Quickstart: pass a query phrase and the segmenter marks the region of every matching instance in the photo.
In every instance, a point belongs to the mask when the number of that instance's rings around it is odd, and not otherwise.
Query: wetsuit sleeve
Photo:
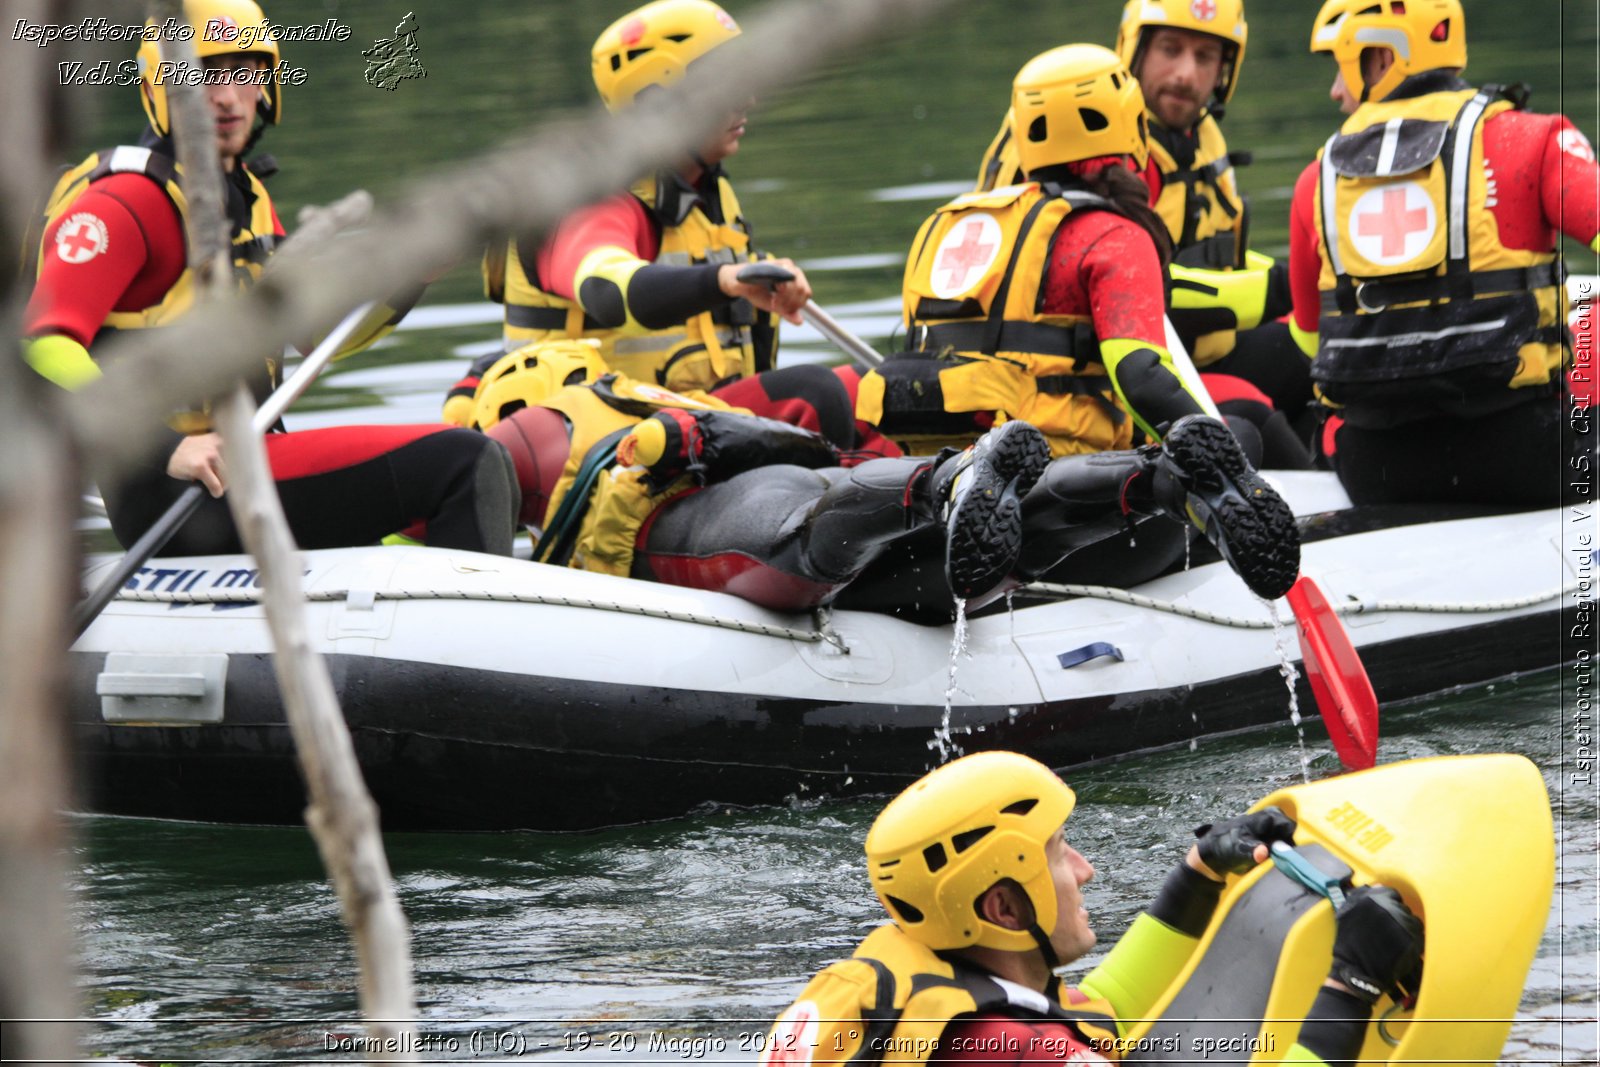
[[[1146,913],[1141,913],[1103,961],[1089,973],[1079,988],[1091,998],[1105,1000],[1111,1005],[1118,1022],[1119,1034],[1125,1034],[1124,1020],[1142,1020],[1176,978],[1198,945],[1198,938],[1179,932]]]
[[[1316,186],[1318,179],[1318,165],[1314,161],[1301,173],[1294,188],[1290,217],[1289,285],[1292,304],[1291,333],[1303,352],[1309,356],[1315,356],[1320,317],[1320,233],[1314,215]]]
[[[1159,440],[1160,428],[1186,415],[1202,413],[1204,408],[1174,371],[1172,357],[1165,344],[1163,272],[1153,243],[1136,223],[1118,217],[1115,224],[1097,237],[1082,255],[1081,270],[1101,357],[1115,389],[1137,424],[1150,436]]]
[[[1587,138],[1563,116],[1554,116],[1544,147],[1541,171],[1540,196],[1544,217],[1558,230],[1581,243],[1592,246],[1600,232],[1600,171],[1593,148]]]
[[[659,238],[639,199],[625,194],[579,212],[562,223],[539,253],[538,271],[550,293],[579,302],[587,315],[605,328],[640,334],[680,325],[692,317],[730,302],[717,283],[717,265],[663,265],[652,262],[659,253]]]
[[[183,235],[176,211],[158,185],[139,175],[116,175],[96,183],[71,203],[44,233],[38,279],[24,314],[22,334],[28,338],[58,333],[88,348],[108,314],[114,310],[130,310],[157,303],[177,280],[182,271]]]

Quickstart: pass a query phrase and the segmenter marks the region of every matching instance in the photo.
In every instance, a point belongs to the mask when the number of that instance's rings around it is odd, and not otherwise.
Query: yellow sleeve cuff
[[[1595,238],[1591,241],[1590,246],[1591,250],[1600,253],[1600,234],[1597,234]]]
[[[1233,329],[1250,329],[1260,325],[1268,294],[1269,275],[1267,269],[1244,269],[1223,271],[1188,267],[1174,264],[1169,268],[1172,280],[1171,307],[1176,310],[1209,309],[1225,309],[1234,315]]]
[[[99,378],[102,372],[88,351],[76,341],[63,335],[49,335],[22,341],[23,359],[40,375],[55,384],[70,391],[74,391]]]
[[[1197,939],[1181,934],[1145,913],[1141,913],[1103,961],[1080,983],[1080,989],[1091,997],[1107,1000],[1119,1020],[1143,1020],[1183,968],[1199,943]]]
[[[1276,263],[1276,259],[1263,253],[1247,249],[1245,255],[1245,268],[1253,270],[1270,270]]]
[[[574,278],[574,293],[578,295],[580,304],[584,282],[591,278],[603,279],[614,285],[621,294],[626,320],[618,329],[624,333],[641,334],[652,332],[637,321],[627,303],[629,285],[634,274],[648,263],[644,260],[617,246],[604,246],[590,251],[580,263]]]
[[[1099,347],[1102,362],[1121,401],[1136,423],[1151,440],[1160,440],[1161,435],[1137,410],[1124,391],[1122,383],[1117,373],[1117,366],[1124,358],[1135,351],[1147,349],[1155,352],[1163,369],[1174,377],[1185,393],[1192,397],[1201,412],[1213,410],[1208,397],[1202,398],[1185,375],[1178,370],[1170,351],[1164,346],[1137,339],[1119,338],[1101,341]]]
[[[1290,335],[1302,353],[1308,358],[1315,358],[1319,344],[1319,331],[1307,331],[1300,329],[1291,315],[1289,321]]]

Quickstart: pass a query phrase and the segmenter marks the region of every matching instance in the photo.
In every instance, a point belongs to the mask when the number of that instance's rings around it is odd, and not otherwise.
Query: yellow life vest
[[[1559,253],[1507,249],[1499,239],[1484,162],[1483,123],[1516,105],[1496,86],[1479,90],[1463,88],[1363,105],[1323,147],[1314,209],[1322,234],[1320,343],[1311,373],[1325,404],[1350,407],[1347,417],[1387,423],[1434,414],[1469,416],[1509,406],[1528,396],[1514,391],[1556,382],[1568,355],[1564,272]]]
[[[75,201],[92,183],[117,173],[140,173],[161,187],[176,209],[185,232],[188,228],[187,199],[181,185],[181,169],[171,157],[143,146],[120,146],[95,152],[60,177],[47,200],[42,223],[45,230],[69,212]],[[232,270],[236,285],[242,290],[256,282],[278,242],[270,195],[261,180],[240,159],[236,164],[243,169],[251,196],[244,216],[230,216]],[[196,298],[193,271],[187,266],[157,304],[135,311],[109,311],[94,340],[97,344],[119,331],[154,328],[166,325],[189,310]],[[183,433],[200,433],[210,428],[209,417],[197,401],[195,410],[177,413],[168,421]],[[250,384],[258,398],[266,396],[277,381],[278,360],[270,359],[265,374]],[[50,248],[41,243],[34,268],[40,269]]]
[[[832,964],[816,975],[769,1031],[758,1060],[765,1067],[803,1067],[831,1063],[868,1067],[880,1063],[913,1065],[927,1062],[953,1018],[982,1013],[996,1013],[1024,1019],[1055,1020],[1071,1025],[1087,1044],[1106,1050],[1102,1058],[1114,1057],[1118,1046],[1116,1020],[1105,1000],[1068,1004],[1051,1001],[1041,993],[946,960],[890,924],[871,932],[851,958]],[[1008,1056],[994,1049],[995,1059],[1024,1061],[1026,1055]]]
[[[1194,158],[1181,166],[1173,146],[1184,136],[1151,121],[1150,151],[1163,183],[1153,208],[1167,226],[1174,245],[1176,261],[1185,265],[1213,269],[1230,269],[1244,266],[1247,208],[1237,189],[1233,160],[1217,120],[1209,113],[1202,116],[1195,129]]]
[[[608,366],[637,381],[651,382],[676,391],[705,390],[773,366],[771,320],[744,300],[696,316],[681,326],[646,333],[605,328],[585,314],[581,305],[540,288],[534,260],[538,246],[514,240],[491,248],[483,263],[486,296],[505,305],[504,339],[507,352],[539,339],[594,338]],[[698,198],[671,173],[639,181],[630,191],[661,225],[660,250],[654,262],[666,266],[753,261],[749,229],[727,176],[717,175],[719,221],[713,221]]]
[[[665,487],[652,487],[643,470],[615,463],[616,444],[633,426],[657,410],[669,408],[742,411],[704,393],[679,394],[612,374],[590,384],[564,387],[538,404],[566,415],[572,429],[567,462],[553,489],[545,518],[545,533],[535,551],[535,558],[584,570],[628,576],[638,534],[652,510],[689,487],[692,480],[684,476]]]
[[[1056,456],[1129,447],[1133,428],[1103,364],[1089,316],[1045,314],[1038,309],[1053,237],[1071,212],[1104,208],[1106,201],[1092,194],[1028,183],[960,197],[939,209],[920,229],[905,273],[904,312],[910,349],[863,376],[856,413],[913,454],[929,454],[947,445],[965,446],[998,421],[1027,420],[1047,435]]]

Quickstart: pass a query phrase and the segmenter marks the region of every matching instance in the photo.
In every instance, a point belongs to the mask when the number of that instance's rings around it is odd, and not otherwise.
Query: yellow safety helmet
[[[1046,937],[1053,931],[1057,913],[1056,893],[1045,850],[1046,842],[1059,831],[1075,805],[1075,794],[1046,765],[1012,752],[993,751],[972,754],[940,767],[916,782],[887,805],[868,832],[865,846],[873,889],[899,928],[914,940],[938,951],[976,945],[1020,952],[1040,947],[1029,931],[1008,930],[985,921],[975,909],[979,897],[998,882],[1009,878],[1021,886],[1032,904],[1037,924]]]
[[[1095,44],[1074,44],[1051,49],[1026,63],[1014,80],[1012,100],[1013,117],[1019,161],[1025,175],[1044,167],[1100,157],[1131,155],[1142,171],[1148,159],[1148,128],[1142,91],[1122,60],[1110,50]]]
[[[600,34],[592,49],[593,76],[599,94],[608,109],[616,111],[628,105],[646,88],[669,86],[682,78],[691,63],[740,34],[740,27],[720,6],[707,0],[656,0],[616,21]]]
[[[521,408],[541,403],[565,387],[597,380],[608,371],[595,343],[583,340],[560,339],[535,342],[519,348],[501,358],[481,377],[474,396],[474,427],[485,431]]]
[[[273,76],[262,87],[257,112],[267,124],[278,124],[282,113],[281,57],[275,31],[255,0],[184,0],[184,17],[193,31],[192,44],[200,60],[219,55],[253,54],[264,57]],[[150,124],[157,134],[164,137],[170,134],[170,115],[159,40],[145,39],[135,54],[143,106]]]
[[[1248,35],[1242,0],[1129,0],[1124,9],[1118,33],[1116,50],[1130,70],[1137,72],[1148,37],[1147,30],[1166,27],[1200,33],[1219,38],[1224,44],[1224,68],[1213,95],[1220,104],[1230,100],[1236,88],[1244,57]]]
[[[1347,87],[1363,102],[1384,100],[1404,78],[1417,73],[1444,68],[1464,68],[1468,60],[1463,9],[1459,0],[1326,0],[1316,17],[1309,50],[1333,54]],[[1361,54],[1365,49],[1386,46],[1394,56],[1394,64],[1375,85],[1366,86],[1361,69]]]

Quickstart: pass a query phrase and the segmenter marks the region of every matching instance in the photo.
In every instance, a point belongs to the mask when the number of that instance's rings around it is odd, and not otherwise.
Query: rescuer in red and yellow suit
[[[761,1067],[809,1067],[826,1063],[983,1063],[997,1065],[1101,1063],[1119,1060],[1129,1026],[1145,1019],[1195,951],[1219,903],[1225,875],[1244,873],[1267,859],[1271,842],[1291,842],[1297,824],[1276,807],[1203,826],[1153,902],[1077,988],[1064,987],[1055,971],[1087,954],[1098,941],[1081,889],[1097,873],[1090,861],[1067,841],[1076,795],[1049,768],[1017,752],[987,751],[960,758],[924,776],[884,807],[864,842],[872,887],[891,920],[868,935],[852,956],[820,971],[776,1021],[765,1042]],[[1338,914],[1332,966],[1283,1061],[1311,1064],[1349,1062],[1359,1053],[1375,1000],[1406,978],[1421,956],[1423,926],[1390,887],[1356,888]]]
[[[1257,475],[1227,427],[1206,415],[1164,346],[1163,299],[1165,227],[1149,208],[1146,188],[1136,175],[1148,159],[1148,120],[1140,86],[1117,55],[1095,45],[1072,45],[1048,51],[1025,64],[1014,82],[1012,110],[1026,182],[964,195],[941,208],[921,227],[908,260],[903,299],[909,349],[863,377],[856,413],[913,454],[964,442],[1007,419],[1029,421],[1045,434],[1057,458],[1024,503],[1025,531],[1020,576],[1130,584],[1153,576],[1183,554],[1182,530],[1152,522],[1127,552],[1122,532],[1134,517],[1168,516],[1197,527],[1259,596],[1279,597],[1298,575],[1299,541],[1292,514],[1273,489]],[[1132,449],[1135,423],[1155,445]],[[1056,568],[1063,560],[1082,571],[1069,576]]]
[[[488,295],[505,306],[505,351],[551,339],[593,339],[608,367],[633,380],[677,391],[711,391],[736,406],[821,433],[842,449],[857,447],[893,454],[893,447],[854,422],[845,380],[854,385],[854,373],[805,364],[774,371],[778,316],[797,324],[811,290],[803,272],[788,259],[775,260],[794,277],[774,288],[738,280],[740,269],[761,258],[722,162],[738,150],[747,119],[741,111],[687,159],[565,219],[538,242],[516,238],[491,248],[483,266]],[[602,101],[613,111],[626,108],[642,95],[680,81],[692,63],[740,34],[736,22],[711,0],[657,0],[622,17],[601,33],[593,48],[593,77]],[[444,420],[466,426],[477,381],[500,356],[494,353],[479,360],[446,398]]]
[[[1555,243],[1560,232],[1600,251],[1600,172],[1588,140],[1564,117],[1524,112],[1520,87],[1473,89],[1458,77],[1468,58],[1460,0],[1413,0],[1405,6],[1329,0],[1316,17],[1311,51],[1331,53],[1339,67],[1330,95],[1350,117],[1298,180],[1291,209],[1291,278],[1295,331],[1317,347],[1311,374],[1330,416],[1321,439],[1347,491],[1356,503],[1457,502],[1525,507],[1558,504],[1566,484],[1589,471],[1593,459],[1576,428],[1565,369],[1571,357],[1564,271]]]
[[[160,328],[185,312],[196,296],[185,245],[187,203],[171,140],[167,96],[157,44],[150,40],[139,49],[140,90],[150,127],[140,144],[98,152],[63,176],[47,205],[37,282],[24,315],[24,359],[41,375],[69,391],[98,378],[102,346],[120,331]],[[419,524],[429,544],[509,555],[519,495],[509,458],[499,445],[467,430],[416,425],[327,428],[266,435],[267,455],[291,530],[302,548],[360,545]],[[206,70],[270,72],[275,78],[264,85],[237,77],[205,88],[225,181],[234,275],[240,287],[253,283],[284,233],[264,184],[243,157],[264,125],[280,120],[279,46],[254,0],[188,0],[184,9]],[[102,487],[113,531],[122,544],[131,544],[197,479],[212,494],[163,550],[170,555],[239,552],[240,542],[222,495],[227,485],[225,455],[203,409],[175,415],[170,432],[128,476]],[[276,376],[276,366],[264,368],[252,386],[264,398]],[[216,26],[238,28],[238,34],[207,31]]]

